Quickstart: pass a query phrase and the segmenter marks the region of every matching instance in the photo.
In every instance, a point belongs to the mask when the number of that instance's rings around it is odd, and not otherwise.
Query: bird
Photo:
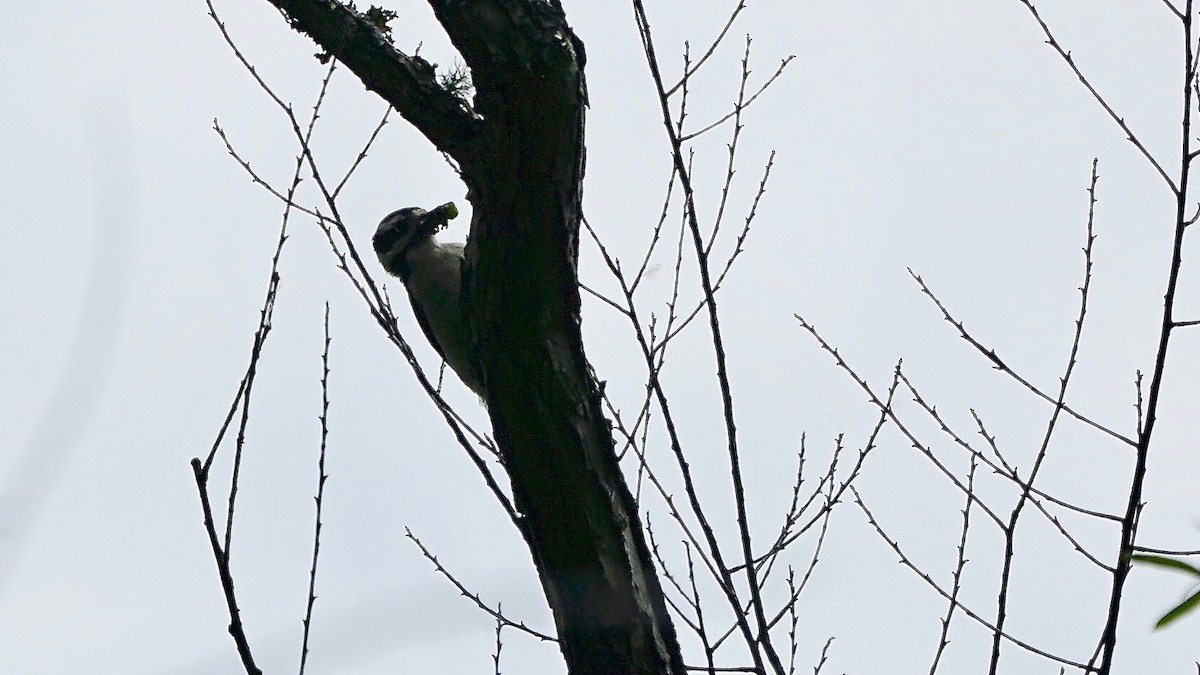
[[[458,215],[458,209],[452,201],[428,211],[418,207],[407,207],[392,212],[382,219],[373,237],[372,244],[381,265],[390,274],[400,279],[405,285],[416,320],[431,345],[465,385],[482,399],[486,398],[473,353],[473,343],[463,315],[461,299],[461,271],[463,266],[465,246],[460,243],[440,243],[434,235]]]

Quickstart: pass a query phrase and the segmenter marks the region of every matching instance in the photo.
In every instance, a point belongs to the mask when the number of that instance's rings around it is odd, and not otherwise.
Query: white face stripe
[[[424,209],[417,207],[407,207],[395,211],[387,215],[380,223],[380,228],[388,224],[394,225],[404,221],[410,221],[421,218],[427,213]]]

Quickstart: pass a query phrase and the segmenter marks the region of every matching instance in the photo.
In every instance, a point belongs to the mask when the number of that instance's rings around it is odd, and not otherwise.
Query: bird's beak
[[[452,202],[448,202],[426,213],[420,224],[420,229],[425,232],[432,234],[447,226],[448,220],[456,218],[458,214],[457,206]]]

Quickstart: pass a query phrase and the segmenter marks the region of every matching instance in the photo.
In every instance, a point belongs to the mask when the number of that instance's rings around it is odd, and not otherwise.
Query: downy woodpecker
[[[464,245],[458,243],[442,244],[433,235],[459,214],[454,203],[446,203],[430,211],[415,207],[402,208],[388,215],[381,221],[373,238],[373,247],[384,270],[402,280],[407,290],[416,319],[429,342],[443,359],[469,388],[483,399],[484,391],[471,357],[471,341],[461,309],[461,271],[464,259]]]

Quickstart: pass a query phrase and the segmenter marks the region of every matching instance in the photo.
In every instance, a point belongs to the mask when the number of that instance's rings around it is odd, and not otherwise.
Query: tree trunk
[[[477,342],[494,434],[507,470],[523,530],[557,626],[562,651],[572,674],[684,673],[678,644],[634,501],[619,469],[609,426],[602,413],[598,385],[585,358],[580,329],[580,300],[576,267],[584,169],[584,125],[586,102],[583,45],[569,28],[559,2],[539,0],[429,0],[437,16],[471,70],[477,93],[473,105],[440,87],[429,63],[397,52],[364,17],[331,0],[270,0],[300,29],[346,65],[459,164],[474,211],[463,282],[468,318]]]

